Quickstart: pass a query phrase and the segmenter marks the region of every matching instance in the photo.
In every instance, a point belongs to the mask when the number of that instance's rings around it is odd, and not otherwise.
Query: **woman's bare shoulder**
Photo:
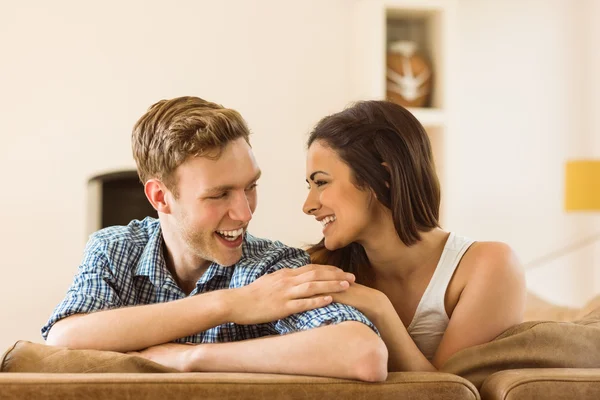
[[[465,271],[469,281],[474,280],[478,281],[491,279],[516,278],[519,280],[524,276],[523,268],[514,250],[508,244],[501,242],[475,242],[465,254],[461,262],[461,266]]]

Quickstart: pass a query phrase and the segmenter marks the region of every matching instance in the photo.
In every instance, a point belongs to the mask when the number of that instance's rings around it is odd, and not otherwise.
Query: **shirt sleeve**
[[[327,306],[320,308],[292,315],[276,322],[274,328],[279,334],[284,334],[306,330],[323,326],[341,323],[347,321],[353,321],[360,322],[366,325],[379,335],[379,332],[373,323],[357,309],[351,306],[339,303],[332,303]]]
[[[374,324],[362,313],[357,309],[351,306],[339,303],[333,303],[324,307],[300,313],[294,314],[288,317],[272,323],[275,330],[280,334],[284,334],[306,330],[323,326],[341,323],[347,321],[354,321],[363,323],[372,329],[375,333],[379,335],[378,331]],[[268,274],[282,268],[296,268],[310,263],[310,257],[305,251],[293,248],[286,247],[280,252],[271,265]]]
[[[42,336],[45,340],[53,325],[60,320],[75,314],[80,314],[120,307],[121,302],[114,286],[114,276],[110,270],[104,247],[103,241],[92,238],[88,243],[85,250],[83,260],[74,279],[65,297],[54,310],[49,320],[41,329]]]

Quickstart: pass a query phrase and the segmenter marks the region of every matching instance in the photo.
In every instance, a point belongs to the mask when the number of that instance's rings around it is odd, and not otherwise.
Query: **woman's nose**
[[[311,190],[307,196],[307,198],[303,206],[303,212],[308,215],[312,215],[314,212],[318,210],[319,206],[318,202],[314,197],[313,191]]]

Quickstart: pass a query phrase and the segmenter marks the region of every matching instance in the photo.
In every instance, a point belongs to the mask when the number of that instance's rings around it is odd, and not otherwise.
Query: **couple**
[[[252,372],[315,375],[373,381],[385,381],[388,371],[436,371],[456,351],[489,341],[522,319],[525,297],[524,275],[511,249],[503,243],[473,241],[441,229],[438,224],[440,192],[428,136],[414,116],[400,106],[384,101],[364,101],[321,120],[309,136],[306,176],[309,188],[303,211],[322,223],[324,240],[305,251],[255,237],[246,232],[257,202],[257,183],[261,173],[249,144],[249,129],[238,112],[195,97],[184,97],[156,102],[135,125],[132,137],[133,153],[145,193],[159,217],[101,230],[90,236],[80,268],[66,296],[41,331],[48,344],[78,349],[96,349],[132,353],[183,371]]]

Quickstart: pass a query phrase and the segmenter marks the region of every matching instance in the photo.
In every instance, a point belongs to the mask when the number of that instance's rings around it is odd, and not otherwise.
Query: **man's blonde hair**
[[[200,156],[218,159],[224,147],[230,142],[239,138],[244,138],[249,144],[249,130],[245,121],[238,112],[215,103],[209,102],[197,97],[180,97],[169,100],[162,100],[152,105],[144,115],[135,124],[132,134],[132,149],[140,179],[144,185],[149,179],[156,178],[163,182],[172,193],[177,197],[177,184],[174,173],[175,169],[190,157]]]

